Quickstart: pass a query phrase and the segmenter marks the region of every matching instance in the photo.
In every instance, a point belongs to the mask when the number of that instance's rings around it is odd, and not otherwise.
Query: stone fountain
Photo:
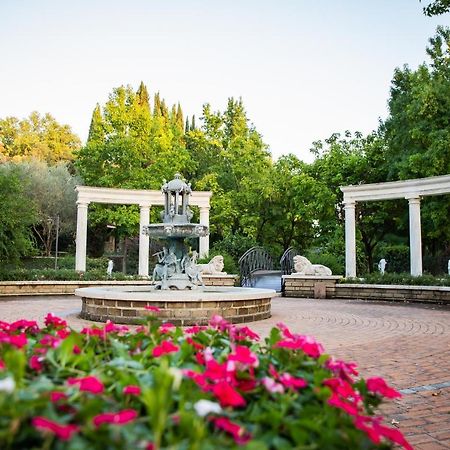
[[[75,289],[75,294],[82,298],[82,310],[80,316],[85,319],[103,322],[109,320],[119,323],[139,323],[148,312],[147,307],[151,306],[160,308],[159,317],[176,325],[187,326],[197,324],[206,324],[213,315],[220,315],[232,323],[241,323],[265,319],[271,316],[271,300],[276,294],[275,290],[218,286],[204,286],[201,274],[202,266],[196,264],[196,253],[190,254],[184,240],[208,235],[208,226],[191,223],[193,215],[189,207],[189,196],[191,192],[191,186],[181,179],[180,175],[176,174],[174,179],[163,184],[162,191],[164,198],[164,209],[161,214],[162,223],[150,224],[144,227],[142,232],[164,242],[163,250],[154,255],[157,259],[151,284],[131,286],[106,286]]]
[[[190,223],[193,215],[189,207],[189,196],[191,192],[191,186],[182,180],[180,174],[176,174],[174,179],[162,185],[162,191],[164,198],[164,209],[161,214],[163,223],[146,225],[143,232],[153,238],[162,239],[165,243],[162,251],[156,254],[158,261],[153,272],[153,281],[160,280],[155,284],[155,288],[163,290],[172,289],[194,289],[203,284],[200,271],[196,265],[195,257],[189,256],[187,247],[184,242],[185,238],[203,237],[208,235],[208,226]]]

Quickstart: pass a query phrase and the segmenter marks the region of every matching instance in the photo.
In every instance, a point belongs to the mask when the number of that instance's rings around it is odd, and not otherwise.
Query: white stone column
[[[208,257],[209,253],[209,234],[208,236],[202,237],[199,238],[199,257],[201,258]],[[205,225],[209,227],[209,207],[200,207],[200,223],[201,225]]]
[[[355,201],[349,201],[344,204],[345,216],[345,251],[346,273],[346,277],[356,277],[356,236]]]
[[[422,253],[421,230],[420,203],[420,197],[416,195],[407,198],[409,205],[410,250],[410,270],[412,276],[418,276],[422,275]]]
[[[140,204],[140,216],[139,239],[139,262],[138,275],[144,277],[148,277],[149,273],[149,236],[143,233],[143,226],[150,224],[150,206]]]
[[[77,202],[77,221],[76,244],[75,270],[83,272],[87,271],[86,270],[86,259],[87,237],[87,226],[88,206],[88,202]]]

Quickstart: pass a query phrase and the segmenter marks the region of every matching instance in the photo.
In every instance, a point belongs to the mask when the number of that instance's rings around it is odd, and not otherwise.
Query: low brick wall
[[[293,275],[283,275],[284,289],[284,296],[289,297],[312,298],[335,298],[336,292],[336,282],[343,277],[337,276],[312,276],[291,274]]]
[[[144,306],[156,306],[162,310],[158,313],[158,318],[169,321],[175,325],[188,326],[196,324],[205,326],[214,315],[220,315],[232,323],[244,323],[269,318],[271,314],[271,299],[276,295],[275,291],[259,289],[239,288],[230,289],[224,288],[211,288],[205,291],[186,291],[182,293],[178,291],[154,291],[150,293],[143,290],[123,291],[116,289],[100,289],[93,288],[79,290],[76,294],[82,298],[82,308],[81,317],[85,319],[104,322],[110,320],[116,323],[134,324],[141,322],[142,318],[149,314]]]
[[[75,289],[83,287],[102,286],[150,285],[153,284],[148,280],[114,281],[105,280],[107,281],[4,281],[0,282],[0,296],[44,295],[74,295]],[[234,275],[204,275],[203,279],[205,286],[234,286],[238,277]]]
[[[384,300],[406,302],[422,302],[427,303],[450,304],[450,287],[432,286],[416,286],[394,285],[355,284],[336,284],[335,298],[343,299],[366,300]]]

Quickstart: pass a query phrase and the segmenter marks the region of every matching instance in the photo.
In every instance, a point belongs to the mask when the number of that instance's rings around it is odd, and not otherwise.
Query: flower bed
[[[235,327],[216,315],[208,326],[194,326],[183,330],[157,320],[157,308],[149,306],[149,315],[144,324],[133,331],[110,322],[103,327],[86,328],[79,332],[69,329],[65,321],[49,314],[42,329],[33,321],[22,320],[12,323],[0,322],[0,449],[188,449],[209,450],[239,447],[253,450],[302,448],[319,449],[358,449],[391,448],[395,442],[407,449],[412,448],[397,429],[386,426],[373,412],[384,397],[393,398],[401,396],[380,378],[359,379],[355,364],[336,360],[323,353],[322,346],[310,337],[294,334],[282,324],[272,330],[265,343],[259,343],[259,336],[247,327]]]

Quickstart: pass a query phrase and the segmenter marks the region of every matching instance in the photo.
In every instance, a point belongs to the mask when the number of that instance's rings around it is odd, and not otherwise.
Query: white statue
[[[113,260],[109,259],[111,260],[108,260],[107,272],[107,276],[110,277],[111,277],[113,269],[114,264]]]
[[[327,267],[323,265],[317,264],[312,264],[305,256],[297,255],[293,258],[295,274],[305,275],[328,276],[332,275],[332,271]]]
[[[448,273],[450,276],[450,258],[448,261]]]
[[[384,275],[387,262],[383,257],[379,262],[378,265],[378,269],[381,274]]]
[[[197,267],[199,271],[200,271],[202,275],[209,274],[215,275],[216,274],[220,274],[225,275],[226,273],[227,272],[223,272],[224,264],[223,256],[219,255],[213,257],[209,263],[205,264],[198,264]]]

